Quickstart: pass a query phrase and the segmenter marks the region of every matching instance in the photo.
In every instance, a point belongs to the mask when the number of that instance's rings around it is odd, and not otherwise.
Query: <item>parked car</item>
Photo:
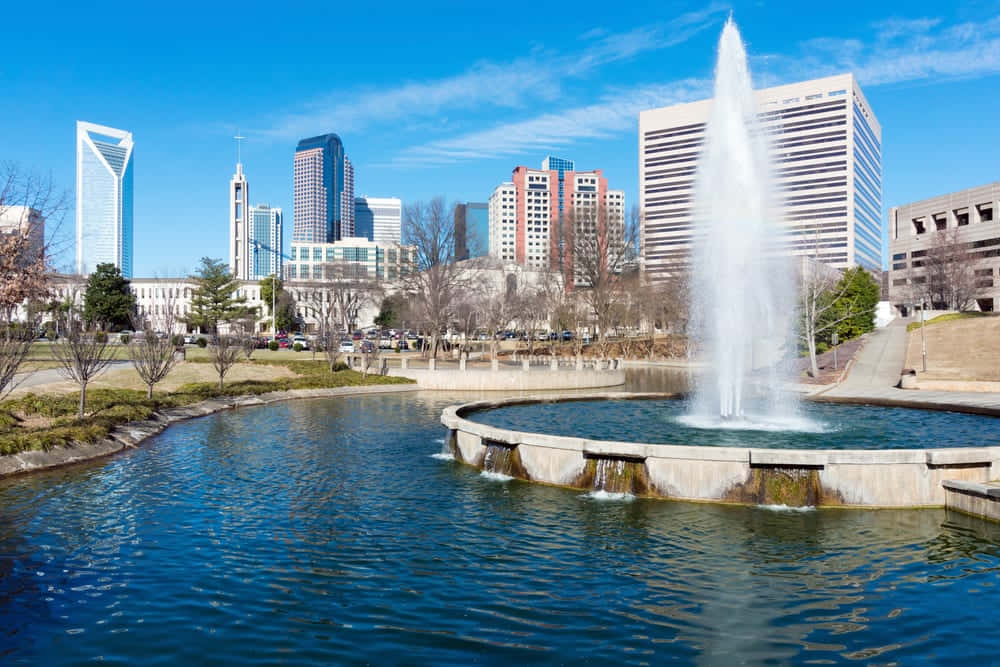
[[[564,330],[562,333],[562,340],[565,341],[569,341],[573,340],[574,337],[572,332],[568,330]]]
[[[196,336],[193,334],[185,334],[183,338],[184,344],[188,345],[192,345],[196,343]]]
[[[374,352],[375,348],[374,343],[370,340],[363,340],[361,343],[360,348],[363,353],[369,353]]]
[[[299,344],[302,350],[309,350],[309,341],[305,336],[297,335],[292,338],[291,345],[294,347],[295,344]]]
[[[354,352],[354,344],[352,340],[346,339],[341,341],[339,347],[339,351],[343,353],[350,353]]]

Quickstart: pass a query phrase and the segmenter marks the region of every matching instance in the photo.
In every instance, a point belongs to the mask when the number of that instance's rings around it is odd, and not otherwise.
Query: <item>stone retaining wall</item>
[[[471,421],[464,416],[482,409],[527,402],[550,402],[556,400],[635,399],[673,397],[668,394],[609,393],[475,402],[447,408],[440,419],[450,431],[453,452],[460,461],[482,467],[486,445],[497,442],[516,448],[526,479],[565,486],[578,486],[588,459],[620,459],[643,464],[649,483],[648,495],[686,500],[798,505],[836,505],[866,507],[912,507],[946,505],[945,480],[983,483],[1000,476],[1000,447],[982,447],[906,450],[790,450],[612,442],[500,429]]]
[[[421,389],[455,391],[528,391],[590,389],[623,385],[625,381],[625,369],[604,370],[561,368],[556,370],[546,367],[533,367],[529,370],[517,369],[490,370],[484,369],[455,370],[451,369],[390,369],[390,375],[414,379]]]

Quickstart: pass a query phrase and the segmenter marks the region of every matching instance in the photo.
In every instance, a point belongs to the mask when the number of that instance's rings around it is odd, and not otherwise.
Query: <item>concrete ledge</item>
[[[414,379],[421,389],[449,391],[528,391],[590,389],[619,386],[625,383],[625,369],[607,370],[583,370],[569,369],[553,370],[547,367],[527,371],[519,369],[503,370],[454,370],[390,369],[390,375]]]
[[[942,485],[945,491],[945,504],[948,509],[993,521],[1000,521],[1000,482],[973,482],[965,480],[948,479],[943,481]]]
[[[953,483],[983,484],[1000,475],[1000,447],[976,447],[944,449],[869,450],[792,450],[604,441],[495,428],[467,418],[483,409],[530,403],[566,401],[679,398],[672,394],[634,394],[611,392],[477,401],[444,409],[440,421],[457,435],[459,461],[482,467],[486,440],[515,445],[523,465],[518,474],[529,480],[581,488],[595,481],[592,473],[584,473],[592,459],[623,459],[639,467],[634,474],[649,481],[643,492],[651,496],[703,501],[857,506],[862,507],[912,507],[945,506],[946,497],[945,477]]]
[[[826,451],[808,450],[749,449],[749,461],[751,466],[777,466],[811,468],[823,468],[827,462]]]

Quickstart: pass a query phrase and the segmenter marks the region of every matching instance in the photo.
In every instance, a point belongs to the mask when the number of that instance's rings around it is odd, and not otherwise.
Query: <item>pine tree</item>
[[[219,324],[229,322],[244,316],[248,311],[245,297],[233,297],[239,283],[229,271],[227,266],[222,260],[203,257],[199,269],[192,278],[196,285],[192,297],[190,314],[186,318],[187,323],[209,333],[217,334]]]
[[[119,269],[112,263],[97,264],[96,269],[88,278],[84,299],[84,319],[104,330],[127,327],[135,307],[135,296],[131,293],[129,280],[123,277]]]

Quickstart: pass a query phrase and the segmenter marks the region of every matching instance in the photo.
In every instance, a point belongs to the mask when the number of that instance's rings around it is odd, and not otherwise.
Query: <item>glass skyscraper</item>
[[[332,242],[344,237],[353,235],[354,202],[353,190],[354,169],[345,155],[343,143],[336,134],[327,134],[301,140],[296,149],[294,160],[294,200],[293,241],[319,243]]]
[[[76,215],[76,273],[83,275],[91,273],[99,263],[113,263],[125,277],[132,278],[133,269],[133,138],[130,132],[78,120],[77,124]]]
[[[250,280],[258,280],[266,278],[272,274],[280,277],[282,273],[283,248],[282,243],[282,210],[278,208],[272,208],[267,204],[259,204],[249,209],[249,244],[251,249]]]

